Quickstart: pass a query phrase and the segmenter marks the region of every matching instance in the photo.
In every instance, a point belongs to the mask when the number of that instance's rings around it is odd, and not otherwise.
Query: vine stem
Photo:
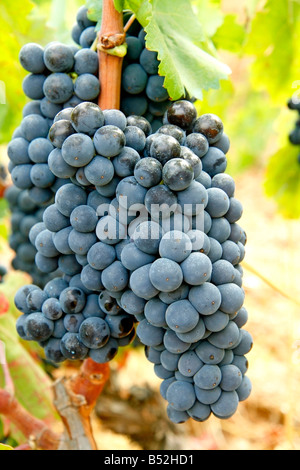
[[[124,32],[123,15],[116,10],[114,4],[114,0],[103,0],[102,21],[101,30],[98,37],[98,42],[102,47],[102,49],[98,51],[99,57],[99,72],[100,88],[101,90],[98,103],[101,109],[120,109],[121,82],[123,58],[110,55],[103,51],[103,48],[110,49],[124,43],[126,36]]]

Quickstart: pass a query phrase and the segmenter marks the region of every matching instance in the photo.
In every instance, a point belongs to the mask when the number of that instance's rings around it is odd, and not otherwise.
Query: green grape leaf
[[[9,451],[14,450],[11,446],[5,445],[0,443],[0,451]]]
[[[241,25],[237,23],[237,18],[235,14],[230,14],[225,16],[223,24],[219,27],[213,37],[213,41],[217,49],[223,49],[231,52],[238,53],[240,52],[244,42],[246,38],[246,32],[245,28]]]
[[[124,0],[123,3],[123,8],[129,10],[130,10],[136,15],[137,19],[142,26],[145,27],[148,22],[148,21],[152,14],[152,8],[151,4],[149,0]]]
[[[121,13],[124,9],[124,0],[114,0],[114,5],[116,10]]]
[[[289,2],[286,0],[268,0],[263,10],[259,11],[253,20],[251,26],[251,30],[245,48],[245,52],[253,56],[254,60],[252,67],[252,84],[256,89],[267,90],[274,102],[285,102],[290,92],[292,84],[295,80],[299,79],[299,72],[300,60],[299,56],[300,30],[299,26],[300,16],[300,6],[299,2]]]
[[[205,33],[208,37],[213,37],[218,29],[223,23],[224,19],[224,15],[221,8],[220,4],[220,0],[193,0],[192,2],[193,8],[202,26]]]
[[[296,219],[300,217],[300,167],[298,159],[299,155],[299,148],[288,144],[280,149],[277,153],[270,158],[267,166],[265,182],[264,186],[267,196],[274,198],[278,205],[278,210],[285,218]]]
[[[148,49],[158,52],[158,57],[161,62],[159,70],[160,74],[165,77],[164,85],[173,100],[179,99],[185,95],[186,91],[192,96],[202,99],[203,90],[207,90],[211,88],[218,89],[220,85],[220,80],[227,79],[231,72],[230,68],[211,54],[211,48],[202,27],[194,13],[191,4],[185,0],[176,0],[170,9],[170,0],[151,0],[152,6],[152,15],[145,29],[147,34],[146,39]]]

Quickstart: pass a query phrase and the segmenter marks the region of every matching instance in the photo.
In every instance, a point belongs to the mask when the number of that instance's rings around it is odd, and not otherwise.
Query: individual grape
[[[115,261],[116,257],[116,253],[114,247],[103,243],[102,242],[98,242],[91,247],[88,253],[87,258],[88,262],[93,269],[99,270],[103,270],[109,266]]]
[[[38,252],[35,257],[35,263],[38,269],[43,273],[48,274],[54,272],[58,267],[58,262],[57,258],[52,258],[46,257],[40,253]]]
[[[181,270],[182,268],[184,282],[192,286],[199,286],[203,284],[210,278],[212,271],[212,265],[210,260],[207,256],[202,253],[195,253],[190,254],[186,260],[181,264]]]
[[[207,420],[210,416],[211,415],[211,411],[210,407],[203,404],[198,401],[196,401],[195,405],[189,410],[188,411],[188,415],[194,420],[198,422],[203,422]]]
[[[173,372],[169,371],[166,369],[160,364],[156,364],[154,367],[154,372],[156,376],[164,380],[169,378],[173,377]]]
[[[74,91],[77,97],[84,101],[89,101],[93,100],[97,98],[100,92],[100,83],[98,78],[94,75],[87,73],[78,76],[75,82],[74,87]]]
[[[222,380],[220,384],[221,389],[226,392],[230,392],[238,389],[242,383],[242,378],[243,380],[242,374],[239,368],[234,365],[229,365],[221,367],[222,376]]]
[[[214,333],[213,334],[209,336],[208,341],[209,343],[218,348],[223,349],[232,349],[239,339],[240,331],[239,333],[239,328],[237,326],[234,322],[230,321],[226,328],[220,332]]]
[[[222,301],[220,292],[218,288],[214,285],[208,282],[207,282],[200,286],[194,287],[190,290],[189,296],[189,300],[199,313],[205,316],[214,314],[218,310],[220,306]]]
[[[222,136],[224,131],[224,127],[222,122],[220,118],[213,114],[204,114],[198,119],[196,121],[194,125],[194,132],[202,134],[207,138],[209,144],[215,144],[220,140]]]
[[[123,248],[121,255],[121,260],[126,269],[130,271],[134,271],[140,268],[145,265],[152,263],[156,259],[154,255],[148,254],[138,249],[134,243],[129,243]]]
[[[212,184],[212,180],[209,174],[204,171],[203,170],[199,176],[195,178],[197,182],[201,183],[206,189],[207,189],[211,188]]]
[[[138,325],[137,330],[137,334],[141,342],[146,346],[151,346],[153,347],[158,346],[162,343],[164,335],[164,330],[161,328],[154,327],[154,326],[150,324],[147,320],[142,320]]]
[[[58,261],[58,266],[61,271],[68,276],[73,276],[81,272],[81,267],[79,263],[77,261],[75,256],[73,255],[61,255]]]
[[[133,95],[128,94],[123,97],[121,101],[121,108],[125,115],[127,116],[134,115],[138,114],[138,115],[142,116],[147,112],[148,104],[147,98],[143,96]]]
[[[199,321],[199,315],[198,313],[188,300],[180,300],[182,301],[172,303],[167,309],[166,314],[166,321],[169,328],[177,333],[187,333],[193,330],[197,325]]]
[[[99,240],[106,244],[111,245],[116,245],[122,240],[126,239],[126,228],[119,222],[111,216],[105,216],[100,219],[96,228],[96,234]]]
[[[239,401],[242,402],[248,399],[251,394],[252,390],[252,385],[250,379],[247,377],[243,377],[242,383],[238,389],[237,388],[236,392],[238,395]]]
[[[161,363],[160,359],[161,353],[162,352],[158,350],[159,348],[152,347],[148,346],[145,346],[145,355],[149,361],[153,364],[159,364]]]
[[[44,348],[46,358],[51,362],[57,364],[65,361],[65,358],[61,351],[61,343],[60,339],[50,338]]]
[[[44,98],[44,84],[46,80],[46,76],[42,74],[30,74],[32,75],[27,75],[24,79],[22,84],[22,88],[25,95],[32,100],[40,100]]]
[[[130,334],[134,327],[134,320],[132,316],[123,313],[122,315],[113,316],[108,314],[105,318],[105,320],[108,325],[110,331],[111,337],[112,337],[116,339],[121,339],[126,337]]]
[[[69,255],[73,254],[73,252],[69,244],[69,236],[73,229],[73,228],[69,226],[64,228],[53,234],[53,242],[56,248],[61,254],[65,255]]]
[[[54,73],[49,75],[44,82],[43,89],[44,93],[48,100],[55,104],[61,104],[65,103],[70,100],[73,94],[74,89],[73,82],[70,76],[65,73]]]
[[[63,316],[63,312],[61,308],[59,300],[55,298],[49,298],[43,303],[42,308],[42,312],[47,319],[54,321],[58,320]]]
[[[228,136],[224,133],[223,134],[220,140],[212,146],[219,148],[222,152],[224,152],[226,155],[229,151],[230,147],[230,140]]]
[[[70,248],[73,252],[73,253],[81,255],[86,255],[91,247],[97,242],[97,238],[95,234],[93,233],[86,233],[78,232],[78,231],[74,229],[70,232],[69,236],[68,241]]]
[[[184,214],[188,216],[194,216],[201,213],[206,206],[208,201],[208,197],[207,192],[203,185],[194,180],[186,190],[178,192],[178,203],[181,207]]]
[[[53,338],[57,339],[61,339],[67,332],[66,328],[65,330],[64,322],[63,318],[62,318],[54,322],[54,330],[52,336]]]
[[[183,375],[187,377],[192,377],[203,367],[203,363],[202,362],[197,356],[194,351],[188,351],[180,356],[179,362],[178,365],[179,372]]]
[[[167,115],[168,122],[171,124],[176,125],[185,130],[191,129],[192,124],[193,125],[197,118],[197,113],[196,109],[194,105],[188,101],[184,100],[180,100],[175,102],[174,102],[168,110]]]
[[[162,258],[167,258],[178,263],[180,263],[186,259],[190,254],[192,250],[192,246],[190,238],[182,232],[176,231],[172,231],[165,234],[162,238],[159,245],[159,253]]]
[[[228,197],[226,193],[222,189],[216,188],[207,188],[208,198],[208,202],[206,210],[212,218],[219,218],[224,216],[228,211],[230,206],[230,202]]]
[[[150,123],[145,117],[136,115],[132,115],[127,117],[127,126],[132,126],[140,128],[144,133],[147,137],[152,133],[152,129]],[[124,128],[125,129],[126,125]]]
[[[183,274],[181,269],[179,265],[175,262],[166,258],[162,258],[156,260],[152,265],[149,272],[150,280],[153,286],[158,290],[162,292],[171,292],[179,288],[183,281]]]
[[[159,128],[158,133],[159,134],[161,134],[171,136],[177,140],[180,144],[180,145],[184,145],[186,137],[186,135],[184,131],[179,127],[174,125],[168,124],[166,124]]]
[[[163,171],[163,179],[165,184],[173,191],[183,191],[189,187],[194,178],[194,173],[192,165],[183,159],[179,158],[173,158],[167,162],[164,166]]]
[[[214,239],[220,243],[221,244],[222,244],[229,238],[231,231],[231,227],[229,223],[226,218],[222,217],[221,218],[212,220],[212,225],[211,229],[208,234],[209,237]]]
[[[163,342],[166,349],[170,352],[174,354],[181,354],[189,350],[191,343],[188,343],[181,340],[179,338],[173,330],[168,329],[165,333],[163,338]]]
[[[87,198],[86,192],[81,188],[78,187],[73,184],[66,184],[60,188],[57,192],[55,196],[55,202],[59,211],[67,217],[70,217],[71,213],[77,206],[86,204]]]
[[[158,294],[158,290],[154,287],[150,280],[150,271],[152,264],[148,264],[136,270],[131,274],[130,279],[130,286],[133,292],[139,297],[145,300],[149,300],[153,298]]]
[[[43,115],[40,108],[41,102],[40,100],[35,100],[27,103],[26,104],[23,109],[22,114],[23,118],[29,115],[34,114]]]
[[[176,212],[177,208],[177,197],[167,186],[163,185],[159,185],[153,187],[147,191],[144,200],[146,208],[149,213],[154,220],[159,221],[162,219],[166,219],[170,220],[170,217]]]
[[[223,249],[222,259],[226,260],[234,266],[238,265],[238,264],[241,260],[241,252],[239,246],[235,243],[229,240],[228,240],[222,244],[222,251]]]
[[[76,172],[76,168],[75,168],[71,166],[66,163],[62,156],[61,150],[59,149],[54,149],[50,154],[48,160],[48,165],[52,173],[59,178],[70,178],[74,176]]]
[[[199,157],[191,150],[187,147],[182,147],[181,150],[181,158],[187,162],[192,166],[194,174],[194,178],[197,179],[201,175],[202,171],[202,163]],[[201,184],[201,181],[197,181],[200,182]]]
[[[57,148],[61,149],[66,139],[76,132],[75,131],[73,127],[71,122],[68,120],[60,120],[56,122],[54,122],[54,123],[50,129],[49,134],[49,138],[53,145]]]
[[[217,402],[211,405],[211,409],[215,416],[221,419],[227,419],[233,415],[236,411],[237,410],[239,401],[237,393],[235,391],[231,392],[222,392],[221,396]]]
[[[33,340],[36,341],[44,341],[50,338],[53,332],[54,328],[54,323],[43,315],[43,314],[39,312],[37,313],[33,313],[27,316],[24,325],[25,334]]]
[[[159,295],[160,300],[166,304],[169,305],[173,303],[178,301],[187,299],[189,292],[189,288],[186,284],[182,284],[179,288],[173,291],[168,293],[160,292]]]
[[[98,57],[97,52],[94,51],[90,49],[81,49],[75,54],[74,59],[75,61],[74,66],[74,70],[77,75],[81,75],[85,73],[96,75],[98,71],[99,64],[98,63]]]
[[[233,198],[235,191],[235,183],[233,179],[230,175],[226,174],[218,174],[213,177],[212,182],[212,187],[221,189],[222,190],[227,194],[229,198]]]
[[[45,70],[45,64],[43,58],[44,53],[44,49],[40,45],[33,43],[29,43],[24,45],[20,51],[19,56],[19,60],[23,68],[27,71],[34,74],[42,74]]]
[[[97,151],[99,155],[106,157],[114,157],[119,155],[126,143],[125,135],[118,127],[109,125],[103,127],[96,132],[94,138],[94,144]]]
[[[30,177],[33,185],[39,188],[45,189],[51,187],[55,180],[55,176],[53,174],[50,170],[47,164],[43,163],[40,163],[33,165],[30,172]]]
[[[61,351],[63,355],[66,359],[73,360],[83,360],[87,356],[89,349],[79,340],[78,334],[74,333],[67,332],[61,340]]]
[[[125,91],[130,94],[136,95],[142,93],[145,89],[147,84],[148,78],[147,74],[141,65],[137,64],[130,64],[124,69],[122,77],[122,85]]]
[[[74,56],[71,48],[61,43],[54,42],[45,47],[44,54],[44,62],[46,66],[50,71],[55,73],[58,72],[69,72],[72,70],[74,63]]]
[[[204,157],[202,158],[203,170],[211,176],[212,178],[218,174],[223,173],[224,173],[227,167],[227,160],[225,154],[220,150],[214,147],[210,147],[208,151]]]
[[[167,400],[166,396],[167,390],[171,383],[172,383],[176,380],[174,376],[171,377],[163,380],[160,386],[160,393],[162,397],[166,400]],[[178,413],[180,413],[179,411]]]
[[[174,158],[180,158],[181,150],[180,144],[174,137],[167,135],[157,134],[155,139],[154,139],[150,148],[150,157],[157,159],[163,166],[170,160]]]
[[[241,330],[241,338],[238,346],[233,350],[234,354],[239,356],[243,356],[247,354],[252,350],[253,344],[253,339],[250,333],[244,330]]]
[[[94,231],[98,222],[98,218],[96,212],[92,207],[86,205],[82,205],[76,207],[72,212],[70,216],[70,222],[73,228],[78,232],[85,233],[89,233]]]
[[[218,286],[224,284],[232,283],[234,281],[235,275],[235,270],[231,263],[225,260],[220,260],[214,263],[213,262],[212,275],[211,279],[214,284]]]
[[[212,390],[219,386],[221,382],[222,378],[222,376],[220,368],[216,365],[205,365],[195,374],[194,379],[194,381],[197,387],[198,387],[205,390]]]
[[[24,118],[21,125],[21,129],[25,139],[30,142],[38,138],[46,138],[48,134],[49,128],[46,120],[42,116],[36,115],[29,115]]]
[[[104,319],[105,318],[105,314],[101,309],[98,302],[98,295],[96,294],[91,294],[86,297],[86,304],[83,310],[82,309],[82,314],[85,319],[92,317],[99,317]]]
[[[184,342],[192,344],[194,344],[205,338],[206,330],[204,322],[201,317],[199,320],[196,326],[190,331],[186,333],[176,333],[179,339]]]
[[[75,314],[80,313],[83,309],[85,305],[86,301],[86,297],[84,293],[81,289],[75,288],[70,288],[70,287],[63,290],[60,295],[59,299],[61,306],[62,310],[67,314]]]
[[[207,341],[202,341],[196,349],[195,352],[201,361],[205,364],[213,365],[217,365],[221,363],[223,360],[225,356],[225,351],[226,350],[215,347],[212,345]]]
[[[129,148],[130,147],[140,153],[144,150],[146,143],[146,137],[144,133],[139,127],[131,126],[127,126],[124,131],[125,136],[126,140],[126,144]]]
[[[139,53],[139,59],[140,63],[145,71],[150,75],[157,75],[158,73],[158,68],[160,63],[157,57],[157,52],[151,51],[147,49],[143,49],[141,53],[140,55]]]
[[[204,135],[196,133],[192,133],[187,136],[186,142],[186,146],[195,154],[200,158],[203,158],[207,153],[209,149],[209,144],[207,139]]]
[[[29,156],[29,145],[28,141],[21,137],[20,137],[13,140],[8,144],[7,151],[10,161],[16,165],[26,164],[30,164],[31,160]]]
[[[101,109],[95,103],[85,102],[80,104],[72,111],[71,118],[72,123],[77,132],[87,134],[92,137],[100,127],[101,128],[104,124],[104,115]]]
[[[188,413],[184,411],[182,412],[175,410],[173,407],[169,405],[167,408],[167,413],[168,417],[173,423],[178,424],[182,424],[186,422],[189,418],[189,417]]]
[[[104,291],[100,293],[98,301],[100,306],[101,310],[107,314],[112,315],[119,315],[121,308],[117,302],[115,298],[112,297],[109,291]]]
[[[219,332],[223,330],[228,325],[229,321],[229,316],[220,311],[218,311],[211,315],[204,318],[204,322],[207,329],[208,330],[212,332]]]
[[[29,145],[28,150],[28,154],[30,158],[31,161],[35,163],[46,163],[48,162],[48,158],[50,154],[54,149],[53,145],[51,143],[48,139],[44,138],[37,138],[32,141]]]
[[[104,287],[101,280],[101,272],[98,271],[92,268],[90,265],[86,265],[81,271],[81,280],[85,287],[90,290],[93,291],[99,291],[103,290]]]
[[[132,176],[134,172],[135,168],[137,164],[140,160],[140,156],[137,151],[132,148],[128,147],[124,147],[119,155],[113,159],[113,163],[115,172],[118,176],[122,178]]]
[[[110,291],[114,292],[119,292],[124,290],[127,286],[129,278],[128,275],[128,271],[124,267],[120,261],[116,261],[113,263],[102,272],[102,282],[105,288]]]
[[[240,329],[241,328],[247,324],[248,320],[248,310],[247,312],[246,308],[242,307],[237,314],[236,319],[235,317],[234,321]]]
[[[226,219],[232,224],[236,223],[237,222],[241,219],[243,212],[243,207],[241,203],[237,199],[232,197],[230,200],[230,207],[227,213],[226,214]]]
[[[237,312],[242,308],[245,298],[245,294],[243,290],[233,283],[221,285],[218,288],[222,296],[222,300],[220,308],[223,312],[229,314],[233,314]]]
[[[138,315],[143,313],[145,307],[146,301],[136,296],[131,290],[128,290],[123,293],[121,299],[121,303],[120,301],[123,310],[127,313],[131,314],[132,315]]]
[[[166,101],[169,97],[168,92],[164,87],[164,84],[165,78],[161,76],[157,75],[152,75],[148,80],[148,82],[146,88],[146,94],[148,98],[152,101],[157,102],[162,102]]]
[[[39,289],[34,289],[36,290],[31,290],[28,294],[26,298],[26,304],[30,312],[41,312],[43,303],[47,300],[48,296],[47,295],[43,290]]]
[[[150,255],[154,255],[158,252],[161,239],[163,234],[160,225],[155,222],[143,222],[138,225],[132,236],[132,239],[136,247],[143,252]]]
[[[45,209],[45,211],[43,215],[43,223],[45,224],[45,228],[52,232],[58,232],[63,229],[69,226],[69,219],[60,213],[54,204]]]
[[[187,382],[175,381],[168,388],[166,396],[169,403],[175,410],[180,411],[186,411],[193,407],[194,403],[195,405],[196,398],[193,385]]]
[[[102,347],[99,349],[91,349],[89,352],[89,357],[94,361],[100,364],[106,363],[111,361],[117,354],[118,350],[118,342],[115,338],[110,338],[106,345]]]
[[[92,349],[98,349],[104,346],[109,340],[110,336],[110,332],[108,324],[101,318],[95,317],[90,317],[82,322],[80,326],[79,333],[79,339],[87,348]]]
[[[95,150],[92,139],[88,136],[84,134],[73,134],[67,138],[64,142],[62,146],[62,156],[66,163],[71,166],[78,168],[82,167],[90,163],[93,158],[95,154]]]
[[[59,255],[59,253],[55,246],[53,242],[52,234],[53,233],[48,230],[47,229],[38,234],[35,241],[35,246],[38,251],[43,255],[50,258],[53,258]]]
[[[112,180],[107,185],[103,186],[96,186],[96,190],[102,197],[109,198],[115,196],[117,187],[120,182],[120,178],[118,176],[114,176]],[[110,204],[110,199],[109,202]]]

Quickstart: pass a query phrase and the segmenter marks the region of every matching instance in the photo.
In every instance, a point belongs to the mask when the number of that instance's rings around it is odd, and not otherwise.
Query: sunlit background
[[[281,214],[300,217],[300,165],[297,161],[297,153],[288,142],[288,135],[295,125],[297,115],[286,107],[286,103],[299,87],[300,73],[299,63],[300,25],[299,4],[288,0],[268,1],[226,0],[222,1],[194,0],[195,12],[201,17],[210,19],[206,22],[207,34],[212,37],[220,58],[232,68],[231,80],[222,82],[221,90],[206,92],[204,102],[196,102],[200,113],[211,112],[221,116],[232,144],[228,172],[234,176],[237,184],[237,198],[243,202],[244,212],[241,224],[248,234],[247,254],[244,266],[245,276],[246,304],[250,317],[247,327],[254,339],[254,347],[249,356],[250,365],[248,375],[253,383],[253,394],[247,402],[241,404],[236,415],[225,423],[212,417],[206,424],[191,423],[181,426],[179,430],[164,428],[168,434],[167,448],[238,450],[271,449],[300,449],[300,268],[300,220],[284,218]],[[0,104],[0,162],[7,165],[6,146],[15,128],[20,124],[23,106],[26,102],[21,85],[25,74],[18,61],[19,50],[26,42],[37,42],[44,45],[53,40],[73,44],[69,34],[82,0],[20,0],[13,2],[0,2],[0,81],[5,83],[6,104]],[[161,381],[155,377],[151,364],[146,361],[142,350],[136,349],[113,363],[113,369],[118,370],[117,378],[118,403],[129,401],[131,386],[148,387],[156,392]],[[99,406],[101,421],[95,416],[96,437],[103,449],[141,449],[144,442],[127,434],[126,427],[118,426],[105,414],[105,403],[110,410],[106,395]],[[9,217],[5,202],[0,200],[0,250],[1,264],[9,265],[12,255],[8,247]],[[1,289],[11,300],[18,287],[30,281],[26,275],[11,271]],[[29,354],[43,373],[45,365],[40,358],[41,352],[30,345],[25,345]],[[2,424],[0,428],[0,441],[8,434],[13,443],[19,435]],[[282,182],[292,181],[286,176],[291,173],[295,184],[285,193],[281,192]],[[71,368],[65,367],[59,370],[50,370],[54,377],[73,372]],[[0,329],[13,328],[13,321],[0,321]],[[147,430],[149,416],[144,412],[140,425]],[[278,160],[271,160],[280,150],[281,166],[278,171]],[[280,195],[277,200],[266,195],[276,193],[276,186]],[[13,320],[17,314],[12,305],[10,315]],[[261,8],[267,3],[267,15]],[[0,96],[3,102],[3,87]]]

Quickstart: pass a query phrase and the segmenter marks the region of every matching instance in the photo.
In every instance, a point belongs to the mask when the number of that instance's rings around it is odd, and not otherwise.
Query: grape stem
[[[124,31],[126,34],[136,19],[136,15],[134,13],[130,18],[126,24],[124,28]]]
[[[124,31],[123,19],[123,15],[116,10],[114,4],[114,0],[103,0],[102,23],[101,30],[98,36],[98,44],[101,46],[98,48],[99,60],[99,72],[100,88],[101,90],[98,103],[101,109],[120,109],[121,82],[123,57],[120,57],[109,54],[105,51],[123,45],[125,42],[126,35]]]
[[[60,379],[54,384],[55,402],[56,409],[61,417],[65,428],[65,432],[60,444],[60,450],[97,450],[97,446],[93,434],[90,417],[100,395],[110,375],[110,369],[108,364],[98,364],[89,358],[83,362],[82,366],[79,373],[73,377]]]

